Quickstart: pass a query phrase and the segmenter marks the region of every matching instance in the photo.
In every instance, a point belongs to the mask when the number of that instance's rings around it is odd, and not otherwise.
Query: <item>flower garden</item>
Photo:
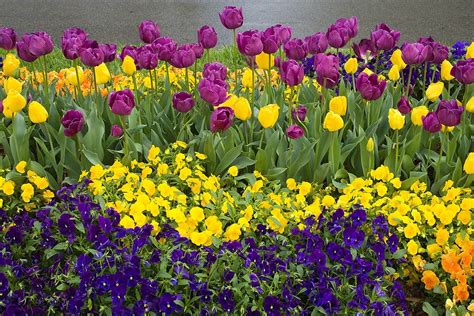
[[[324,32],[294,39],[291,26],[275,25],[263,30],[245,30],[242,9],[226,6],[219,15],[220,21],[235,36],[233,45],[218,46],[218,36],[213,26],[205,25],[197,31],[197,43],[179,44],[161,33],[157,23],[147,19],[137,27],[141,46],[98,43],[80,28],[68,28],[56,44],[45,31],[18,35],[12,28],[0,27],[0,314],[9,315],[89,314],[94,315],[334,315],[474,315],[474,227],[472,219],[474,204],[474,43],[458,42],[450,47],[424,36],[416,42],[400,43],[400,33],[386,24],[377,25],[368,37],[358,41],[358,18],[340,18]]]

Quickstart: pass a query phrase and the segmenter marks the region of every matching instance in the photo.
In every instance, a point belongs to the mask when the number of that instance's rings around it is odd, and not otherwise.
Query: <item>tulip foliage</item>
[[[110,166],[118,156],[124,162],[143,159],[153,144],[164,149],[175,140],[189,143],[192,150],[202,152],[208,157],[205,167],[209,173],[222,174],[232,164],[240,169],[243,178],[250,176],[254,168],[270,179],[284,180],[288,178],[345,186],[354,177],[367,175],[368,171],[382,164],[389,166],[408,188],[416,180],[428,182],[436,192],[448,178],[461,186],[469,186],[473,179],[468,154],[473,151],[474,63],[472,48],[458,45],[450,48],[429,38],[421,38],[415,43],[398,43],[401,34],[385,24],[378,25],[368,38],[349,46],[358,32],[358,18],[340,19],[324,32],[318,32],[303,39],[293,38],[291,26],[275,25],[265,30],[236,31],[243,23],[242,12],[237,8],[228,8],[219,14],[222,24],[235,33],[234,45],[222,49],[220,61],[215,61],[213,50],[218,42],[218,34],[212,26],[206,25],[197,30],[197,43],[181,44],[161,34],[159,25],[148,19],[139,24],[139,37],[145,44],[141,46],[124,46],[118,55],[116,44],[99,43],[78,27],[67,29],[61,39],[61,49],[68,67],[52,70],[48,58],[54,47],[52,38],[45,32],[29,33],[19,36],[10,28],[0,28],[0,47],[4,50],[1,128],[0,132],[2,149],[1,166],[7,168],[26,160],[56,188],[65,178],[78,179],[80,171],[98,163]]]

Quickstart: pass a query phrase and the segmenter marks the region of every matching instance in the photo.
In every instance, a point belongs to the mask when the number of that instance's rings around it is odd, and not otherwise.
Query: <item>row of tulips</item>
[[[80,170],[97,163],[111,164],[117,155],[122,155],[125,162],[143,158],[153,144],[163,148],[177,140],[182,140],[209,157],[206,170],[220,175],[232,164],[249,171],[255,168],[269,178],[283,180],[289,177],[316,182],[331,182],[341,187],[353,177],[367,174],[370,169],[381,164],[388,166],[409,185],[418,179],[428,182],[436,192],[449,177],[458,185],[469,186],[472,182],[473,89],[474,75],[474,45],[470,45],[461,56],[431,38],[421,38],[417,43],[405,43],[398,48],[400,33],[383,24],[378,25],[369,37],[351,45],[358,32],[357,17],[339,19],[324,32],[318,32],[303,39],[293,38],[291,26],[274,25],[262,32],[255,30],[236,32],[243,24],[242,10],[234,7],[227,7],[219,14],[223,25],[235,33],[235,42],[226,61],[235,71],[229,71],[224,63],[212,62],[210,50],[216,47],[218,40],[217,32],[207,24],[197,31],[197,43],[179,45],[171,38],[161,35],[159,26],[149,19],[139,24],[139,34],[144,46],[125,46],[119,55],[115,44],[99,44],[78,28],[67,29],[61,39],[61,48],[65,58],[71,61],[71,68],[48,72],[47,56],[54,48],[52,38],[45,32],[23,34],[18,40],[14,30],[7,28],[0,29],[0,47],[7,50],[16,49],[17,55],[28,69],[19,68],[21,63],[13,53],[8,53],[3,66],[2,117],[2,166],[9,167],[21,161],[36,161],[45,168],[41,172],[56,188],[66,176],[77,180]],[[198,67],[198,59],[206,60],[204,67]],[[28,103],[29,122],[23,112]],[[311,71],[305,71],[306,64],[312,64]],[[243,59],[249,67],[240,67]]]

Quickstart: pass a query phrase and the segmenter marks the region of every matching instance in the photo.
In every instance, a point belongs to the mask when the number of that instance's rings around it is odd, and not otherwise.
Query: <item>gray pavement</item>
[[[328,25],[340,17],[358,16],[360,21],[360,36],[366,37],[377,23],[384,22],[401,31],[403,40],[415,40],[421,36],[433,35],[435,39],[450,45],[458,40],[474,41],[474,0],[305,0],[272,1],[262,0],[234,1],[184,0],[176,1],[150,0],[0,0],[0,26],[12,26],[20,33],[43,30],[51,33],[57,44],[64,29],[71,26],[77,26],[85,28],[91,37],[103,42],[134,43],[139,42],[137,26],[144,19],[153,19],[159,23],[163,34],[173,37],[180,42],[196,41],[196,29],[205,24],[213,25],[219,33],[220,43],[231,43],[233,34],[222,27],[217,13],[226,5],[242,6],[244,14],[244,26],[240,30],[253,29],[263,29],[273,24],[279,23],[292,25],[295,37],[303,37],[318,31],[325,31]]]

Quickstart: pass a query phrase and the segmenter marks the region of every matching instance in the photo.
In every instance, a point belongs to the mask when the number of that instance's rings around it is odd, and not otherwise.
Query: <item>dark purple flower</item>
[[[292,111],[291,110],[293,120],[298,121],[298,120],[302,122],[305,120],[307,113],[307,109],[304,105],[300,105],[296,108],[293,108]]]
[[[343,256],[343,248],[334,242],[329,242],[326,248],[326,252],[330,260],[337,261]]]
[[[0,272],[0,296],[2,299],[5,298],[9,288],[9,284],[8,280],[6,276],[3,272]]]
[[[435,133],[440,131],[442,127],[441,123],[440,123],[437,115],[435,112],[431,112],[424,116],[422,118],[422,123],[423,127],[427,132],[431,133]]]
[[[299,61],[303,60],[306,56],[308,52],[308,49],[305,41],[301,39],[295,38],[290,40],[284,44],[284,51],[288,59],[294,59]]]
[[[27,33],[23,34],[21,38],[16,42],[17,48],[17,53],[20,58],[25,61],[31,62],[42,56],[48,54],[52,51],[54,47],[53,42],[49,34],[45,32],[36,32],[34,33]]]
[[[470,59],[458,61],[451,70],[451,75],[455,77],[457,81],[458,81],[463,84],[467,85],[468,84],[474,83],[474,58],[468,58]]]
[[[207,78],[213,81],[217,79],[222,80],[226,80],[227,74],[227,70],[226,66],[218,62],[214,62],[212,63],[208,63],[204,65],[204,67],[202,75],[204,78]]]
[[[286,134],[289,138],[293,139],[297,139],[302,137],[303,135],[304,137],[304,129],[301,127],[297,125],[290,125],[286,130]]]
[[[307,47],[309,53],[314,55],[319,53],[323,53],[327,50],[328,46],[328,41],[325,33],[321,32],[318,32],[314,34],[306,37],[305,37],[304,41],[305,40]]]
[[[395,253],[397,250],[399,242],[399,239],[397,235],[396,234],[392,234],[387,240],[387,244],[391,253]]]
[[[75,265],[76,270],[80,276],[81,275],[82,275],[88,272],[89,272],[89,265],[91,264],[92,260],[88,255],[84,254],[80,254]]]
[[[78,110],[68,110],[66,112],[61,119],[61,124],[62,124],[64,128],[64,132],[65,136],[70,137],[74,136],[75,135],[79,132],[80,132],[85,122],[84,117],[82,112]]]
[[[110,43],[106,44],[99,44],[99,47],[102,51],[104,55],[104,61],[105,63],[112,62],[115,58],[117,53],[116,51],[117,47],[116,44]]]
[[[354,227],[358,227],[365,223],[367,218],[366,211],[363,209],[357,209],[352,213],[351,213],[350,217],[352,220],[353,225]]]
[[[214,106],[217,106],[222,103],[227,99],[227,85],[224,81],[220,80],[212,80],[204,78],[198,83],[198,89],[200,97],[207,102]]]
[[[401,49],[402,51],[402,58],[404,62],[408,65],[416,64],[420,64],[424,63],[427,59],[429,52],[429,47],[424,45],[420,43],[404,43]]]
[[[358,229],[355,227],[348,226],[343,232],[345,246],[355,248],[360,248],[364,240],[365,235],[363,231]]]
[[[449,55],[449,49],[448,47],[437,42],[432,43],[432,49],[433,57],[430,61],[438,65],[442,63],[445,59],[448,59]]]
[[[161,37],[157,39],[152,43],[154,49],[157,54],[159,59],[163,61],[170,62],[177,48],[177,44],[172,38],[168,37]]]
[[[202,58],[204,51],[204,49],[201,44],[197,43],[191,43],[193,44],[189,44],[194,52],[195,54],[195,58],[198,59]]]
[[[117,115],[130,115],[135,105],[134,95],[132,91],[128,89],[123,90],[111,92],[108,100],[109,106],[112,112]]]
[[[223,106],[217,108],[211,113],[210,120],[210,129],[213,133],[217,132],[221,132],[227,130],[232,124],[232,123],[234,116],[234,111],[229,107]]]
[[[136,62],[140,69],[145,69],[150,70],[156,68],[158,64],[158,56],[155,51],[152,45],[144,45],[146,46],[139,47],[136,51],[136,58],[137,58]]]
[[[326,35],[328,42],[329,45],[334,48],[341,48],[345,46],[348,42],[350,39],[349,30],[345,27],[336,23],[329,26]]]
[[[382,23],[377,25],[375,29],[371,34],[371,40],[374,44],[378,50],[385,50],[385,51],[393,49],[400,37],[400,32],[391,29],[388,25]]]
[[[80,59],[83,64],[90,67],[94,67],[99,65],[104,62],[104,54],[98,43],[95,41],[86,41],[79,53],[80,53]]]
[[[321,85],[326,88],[332,88],[338,83],[339,79],[339,59],[335,56],[331,54],[326,54],[320,53],[315,56],[314,68],[316,73],[317,78],[317,82]]]
[[[367,61],[371,59],[376,53],[377,52],[377,48],[375,47],[374,42],[369,39],[363,39],[358,43],[360,44],[353,43],[352,47],[356,56]]]
[[[276,33],[279,39],[279,43],[282,44],[284,44],[289,41],[292,35],[292,30],[291,26],[287,26],[279,24],[278,24],[274,26]]]
[[[225,268],[222,274],[222,281],[226,283],[231,281],[235,274],[235,273],[227,268]]]
[[[17,35],[14,29],[13,28],[5,27],[1,27],[0,30],[0,48],[4,49],[5,50],[11,50],[15,48]]]
[[[193,99],[192,95],[186,92],[184,92],[174,93],[172,103],[174,108],[178,111],[184,113],[188,112],[194,107],[195,103],[194,99]]]
[[[241,33],[237,33],[237,46],[241,54],[248,56],[255,56],[259,54],[263,51],[262,35],[259,31],[255,30],[251,30]]]
[[[175,51],[170,61],[171,65],[178,68],[186,68],[194,64],[196,57],[193,48],[187,45],[182,45]]]
[[[378,76],[375,74],[368,75],[364,72],[361,72],[356,80],[356,88],[360,93],[365,100],[376,100],[381,97],[383,93],[386,86],[386,80],[378,80]]]
[[[217,44],[218,40],[217,33],[214,28],[208,25],[203,25],[197,32],[198,41],[204,49],[209,49],[214,48]]]
[[[118,138],[122,136],[123,134],[123,129],[118,125],[114,124],[113,126],[112,124],[111,131],[111,135],[114,137]]]
[[[124,60],[125,56],[129,56],[135,61],[137,61],[137,48],[136,46],[132,46],[128,45],[123,48],[121,53],[120,56],[119,56],[122,61]]]
[[[98,219],[99,226],[103,232],[107,234],[111,232],[113,227],[112,225],[112,221],[108,218],[107,217],[99,216]]]
[[[176,296],[168,293],[164,293],[160,298],[159,301],[159,305],[160,311],[166,314],[166,315],[170,315],[177,311],[178,306],[175,302],[176,298]]]
[[[270,316],[275,316],[280,315],[280,309],[284,306],[276,296],[268,295],[264,300],[264,304],[263,306],[266,313]]]
[[[354,38],[357,36],[359,28],[358,18],[355,16],[350,17],[352,18],[341,18],[336,21],[336,24],[347,29],[350,38]]]
[[[296,61],[294,60],[289,60],[283,62],[280,68],[280,75],[283,82],[284,82],[291,87],[298,85],[303,81],[304,77],[304,67]]]
[[[261,38],[263,45],[263,52],[267,53],[268,54],[274,54],[278,50],[281,45],[280,39],[278,35],[278,29],[274,26],[272,26],[268,28],[262,33]]]
[[[86,32],[80,28],[72,27],[74,28],[69,28],[65,30],[61,39],[61,45],[62,51],[66,59],[74,60],[78,58],[82,47],[88,36]]]
[[[226,6],[219,14],[219,15],[221,22],[225,28],[233,30],[239,28],[243,23],[243,19],[242,8],[240,7],[230,6]]]
[[[221,293],[218,294],[218,299],[219,303],[224,311],[228,313],[232,312],[235,307],[235,302],[233,296],[232,290],[228,289],[224,289]]]
[[[153,42],[155,40],[160,37],[160,30],[159,25],[154,22],[154,21],[149,20],[145,20],[140,23],[139,28],[139,34],[140,38],[144,43],[149,44]]]
[[[456,126],[460,124],[462,115],[464,110],[463,106],[458,106],[456,98],[452,100],[441,100],[436,110],[436,114],[440,123],[446,126]]]
[[[381,261],[385,260],[385,244],[384,244],[381,242],[375,242],[372,247],[376,255],[378,260]]]
[[[71,215],[67,213],[64,213],[59,217],[58,222],[58,229],[62,235],[67,236],[74,236],[75,234],[75,227],[74,223],[72,219],[72,215]]]
[[[402,96],[398,102],[397,105],[398,110],[403,114],[405,115],[409,113],[411,111],[411,107],[408,100],[406,96]]]
[[[16,225],[9,227],[6,233],[5,234],[5,239],[9,242],[13,244],[18,244],[22,242],[23,238],[23,233],[20,227]]]

